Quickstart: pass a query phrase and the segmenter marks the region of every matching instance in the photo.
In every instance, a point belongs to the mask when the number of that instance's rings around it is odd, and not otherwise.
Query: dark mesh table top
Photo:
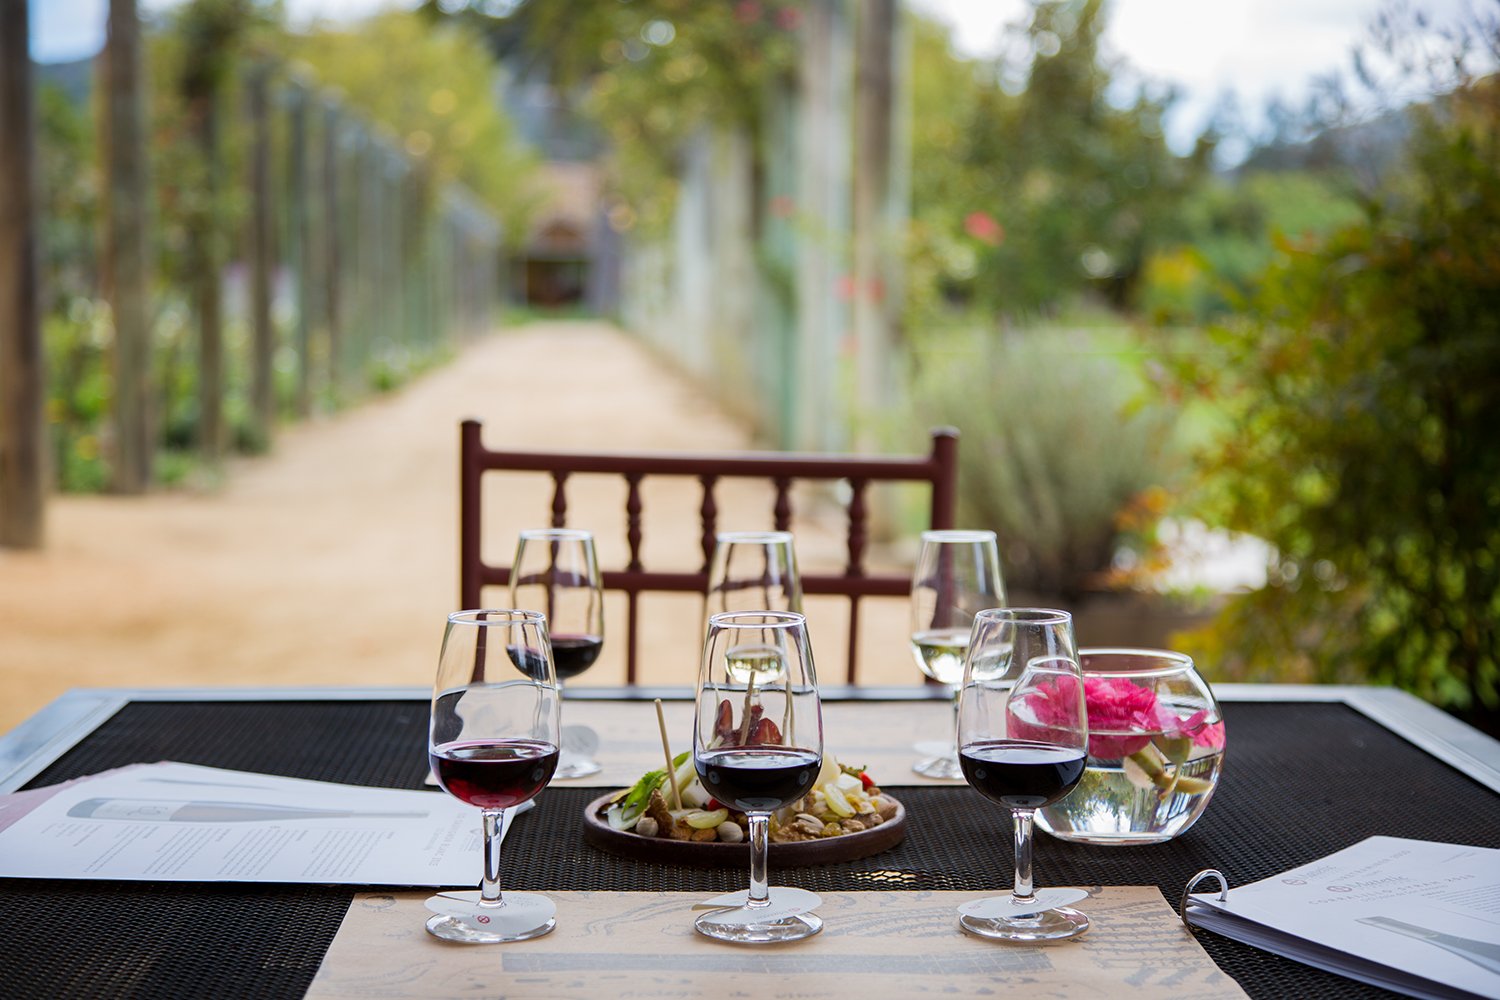
[[[1039,885],[1158,885],[1174,907],[1185,881],[1200,868],[1219,867],[1235,885],[1252,882],[1378,834],[1500,847],[1500,796],[1341,704],[1226,703],[1229,754],[1220,788],[1204,817],[1187,834],[1168,844],[1131,849],[1068,845],[1039,834],[1036,867]],[[52,882],[0,879],[0,995],[20,997],[298,997],[307,989],[354,893],[349,887]],[[169,760],[332,781],[418,789],[425,775],[426,702],[398,701],[131,703],[36,778],[30,788],[134,762]],[[909,889],[1008,890],[1011,876],[1011,833],[1002,811],[967,789],[890,786],[912,812],[907,839],[895,849],[861,861],[778,871],[776,882],[816,890]],[[538,808],[519,819],[505,843],[503,883],[507,888],[722,892],[742,888],[747,874],[737,869],[683,868],[618,859],[582,843],[582,809],[600,790],[556,786],[539,797]],[[1219,965],[1255,997],[1373,997],[1384,993],[1200,931],[1199,940]]]

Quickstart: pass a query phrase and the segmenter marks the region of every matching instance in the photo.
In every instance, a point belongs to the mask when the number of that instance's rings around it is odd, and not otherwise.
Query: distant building
[[[565,97],[540,72],[509,79],[503,89],[504,103],[521,136],[545,157],[541,175],[546,198],[511,266],[511,295],[516,303],[545,307],[583,307],[599,313],[613,313],[619,306],[619,243],[606,218],[600,157],[604,143],[598,132],[573,111]]]

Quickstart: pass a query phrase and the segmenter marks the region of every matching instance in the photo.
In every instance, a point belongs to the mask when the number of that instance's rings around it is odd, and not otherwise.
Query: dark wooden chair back
[[[792,489],[797,482],[846,482],[847,558],[842,573],[801,573],[804,595],[844,595],[850,600],[847,649],[848,683],[857,684],[858,605],[865,596],[903,597],[909,593],[910,576],[866,571],[869,518],[866,488],[873,482],[907,482],[931,484],[929,524],[932,529],[952,528],[955,517],[958,431],[946,427],[934,431],[929,455],[884,457],[837,454],[747,452],[730,454],[614,453],[553,453],[491,450],[482,444],[480,422],[466,419],[461,426],[460,541],[460,603],[465,609],[480,608],[482,587],[509,584],[510,568],[484,562],[481,556],[481,480],[485,473],[496,471],[543,473],[553,479],[550,524],[565,527],[568,511],[567,483],[575,473],[622,476],[626,487],[623,524],[629,555],[624,568],[601,568],[603,589],[625,592],[627,607],[626,683],[637,683],[638,597],[644,592],[705,593],[718,525],[717,484],[728,479],[758,479],[774,486],[774,503],[770,513],[775,530],[790,530],[793,516]],[[641,483],[646,477],[685,477],[699,480],[702,491],[698,526],[703,563],[694,571],[649,570],[642,564],[643,510]]]

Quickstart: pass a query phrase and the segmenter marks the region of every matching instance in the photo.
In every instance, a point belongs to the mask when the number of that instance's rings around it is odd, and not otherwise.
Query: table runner
[[[1157,847],[1104,849],[1039,839],[1036,874],[1041,885],[1156,885],[1173,901],[1194,870],[1217,866],[1239,885],[1325,855],[1375,833],[1500,847],[1500,797],[1356,712],[1340,704],[1231,703],[1226,705],[1229,745],[1224,781],[1204,817],[1185,837]],[[17,996],[180,996],[297,997],[306,990],[352,898],[345,889],[298,886],[157,886],[119,883],[54,885],[0,880],[0,981]],[[424,701],[141,703],[130,704],[31,782],[36,786],[133,762],[166,759],[319,779],[418,788],[426,772]],[[897,788],[915,817],[907,841],[891,851],[859,862],[779,872],[776,881],[824,892],[888,889],[1001,891],[1010,880],[1010,839],[996,808],[965,788]],[[618,860],[582,844],[581,811],[598,789],[552,787],[506,842],[505,884],[544,891],[599,890],[721,892],[742,887],[744,873],[734,869],[689,869]],[[1252,996],[1370,997],[1376,990],[1204,933],[1201,944]]]
[[[1090,916],[1091,928],[1081,939],[1061,945],[1017,947],[977,940],[958,931],[955,908],[975,893],[856,892],[826,894],[817,911],[826,922],[820,935],[794,945],[766,948],[735,947],[709,941],[692,931],[693,905],[704,897],[689,893],[560,892],[551,895],[558,907],[556,930],[541,939],[500,947],[454,946],[431,938],[424,930],[426,893],[357,895],[309,992],[311,1000],[380,997],[390,1000],[433,1000],[487,995],[587,1000],[630,993],[660,998],[729,996],[764,999],[829,1000],[930,995],[977,996],[1014,987],[1028,996],[1107,996],[1115,1000],[1157,1000],[1165,995],[1205,1000],[1236,1000],[1245,996],[1234,980],[1222,973],[1184,929],[1156,889],[1112,887],[1078,904]]]

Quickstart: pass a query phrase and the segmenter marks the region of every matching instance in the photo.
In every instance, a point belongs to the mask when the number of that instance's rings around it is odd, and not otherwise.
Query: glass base
[[[590,758],[570,756],[565,755],[561,760],[553,775],[554,780],[584,777],[598,773],[602,770],[602,765]]]
[[[959,924],[966,933],[991,940],[1018,943],[1061,940],[1077,936],[1088,930],[1090,920],[1082,913],[1066,906],[1017,917],[979,917],[967,915],[960,916]]]
[[[556,925],[555,918],[548,918],[544,924],[525,930],[495,930],[483,929],[452,916],[437,915],[430,918],[425,925],[429,934],[446,941],[469,944],[487,944],[517,942],[544,936],[552,931]]]
[[[768,944],[800,940],[817,934],[823,929],[823,920],[815,914],[805,913],[758,923],[727,923],[709,919],[715,914],[705,914],[696,920],[694,926],[697,932],[713,939],[740,944]]]
[[[476,892],[441,894],[429,901],[429,909],[446,909],[433,903],[455,900],[455,908],[431,917],[424,926],[431,935],[446,941],[468,944],[486,944],[524,941],[543,936],[555,928],[556,905],[549,897],[533,893],[505,892],[503,905],[491,907],[479,906]]]
[[[912,766],[913,772],[926,777],[940,779],[957,779],[962,780],[964,776],[960,763],[956,756],[938,756],[919,761]]]

